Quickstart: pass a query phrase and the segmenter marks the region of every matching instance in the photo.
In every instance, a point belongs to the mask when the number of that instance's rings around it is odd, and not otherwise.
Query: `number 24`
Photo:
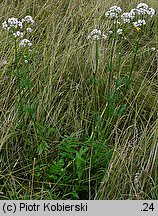
[[[153,203],[149,204],[147,203],[143,203],[143,206],[145,206],[143,210],[143,211],[147,211],[152,210],[153,212],[154,208]]]

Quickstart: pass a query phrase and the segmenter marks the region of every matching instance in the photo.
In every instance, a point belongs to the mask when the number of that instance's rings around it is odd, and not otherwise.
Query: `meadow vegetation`
[[[154,10],[158,11],[157,0],[144,0],[145,4],[154,9],[140,14],[130,13],[120,17],[123,12],[127,12],[136,7],[141,1],[122,0],[118,1],[108,0],[43,0],[3,0],[0,4],[1,8],[0,15],[1,19],[0,38],[1,49],[0,54],[0,199],[122,199],[158,199],[158,64],[158,17]],[[114,4],[119,7],[111,8]],[[19,20],[12,19],[7,20],[13,17]]]

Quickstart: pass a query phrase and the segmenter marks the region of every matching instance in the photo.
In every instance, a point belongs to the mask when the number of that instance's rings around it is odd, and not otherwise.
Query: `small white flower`
[[[5,61],[4,59],[2,62],[3,65],[6,65],[7,63],[6,59]]]
[[[87,39],[91,39],[91,35],[89,35],[88,34]]]
[[[29,44],[28,42],[28,46],[31,47],[32,45],[31,41]]]
[[[28,64],[28,60],[26,58],[24,61],[25,64]]]
[[[90,34],[92,36],[96,34],[99,35],[101,35],[101,30],[94,29]]]
[[[93,35],[93,40],[99,40],[100,38],[100,36],[96,34],[97,35]]]
[[[134,27],[139,27],[146,24],[146,21],[144,20],[139,20],[135,22],[133,22]]]
[[[27,16],[25,16],[23,20],[22,18],[22,22],[26,22],[32,24],[33,26],[34,22],[33,18],[29,15]]]
[[[151,16],[152,18],[154,16],[156,12],[155,11],[153,8],[149,8],[147,12],[147,14]]]
[[[109,12],[108,10],[105,14],[106,17],[115,18],[113,19],[118,19],[119,14],[122,12],[122,9],[119,7],[115,5],[116,6],[112,6],[109,10]]]
[[[139,8],[138,10],[137,8],[137,14],[140,15],[146,15],[148,11],[148,10],[143,8]]]
[[[106,40],[107,39],[107,35],[103,34],[102,33],[102,38]]]
[[[22,47],[27,47],[25,46],[31,47],[32,46],[32,42],[31,44],[30,40],[26,39],[24,39],[20,42],[19,46]]]
[[[23,26],[23,25],[21,21],[18,21],[18,25],[22,30]]]
[[[12,17],[8,19],[8,23],[10,27],[15,28],[17,28],[19,26],[19,22],[17,18]]]
[[[106,12],[105,15],[106,17],[115,18],[117,19],[118,18],[118,14],[114,12],[110,11]]]
[[[134,11],[129,11],[131,12],[126,12],[121,15],[121,19],[122,19],[124,23],[130,23],[133,18],[134,20],[135,14],[132,12]]]
[[[122,29],[118,29],[117,32],[118,35],[122,35],[123,30]]]
[[[155,10],[153,8],[149,8],[149,6],[148,5],[144,3],[139,3],[141,4],[138,4],[136,9],[134,9],[136,13],[136,14],[141,15],[150,15],[152,18],[155,14]]]
[[[15,34],[14,32],[13,35],[16,39],[17,35],[16,32]]]
[[[32,28],[28,28],[25,30],[29,33],[33,32],[32,31]]]
[[[7,30],[12,33],[16,33],[18,30],[23,28],[22,22],[20,21],[17,20],[19,19],[12,17],[10,18],[6,21],[5,20],[2,24],[2,28],[6,30]],[[13,35],[16,36],[16,34]]]
[[[101,33],[101,30],[95,29],[88,35],[87,39],[91,39],[92,37],[93,40],[106,39],[106,36],[105,35]]]
[[[139,3],[137,6],[138,9],[142,8],[147,10],[148,9],[148,5],[144,3]]]
[[[135,17],[137,13],[137,9],[131,9],[131,11],[129,12],[132,18],[136,18]]]
[[[14,32],[13,35],[16,39],[18,37],[22,38],[23,36],[23,32],[17,31],[18,32]]]
[[[116,6],[112,6],[110,9],[110,10],[115,12],[120,13],[122,12],[122,9],[119,7],[115,5]]]
[[[153,47],[152,46],[151,51],[155,51],[156,49],[157,48]]]
[[[6,21],[5,20],[2,24],[2,28],[5,29],[9,28],[8,27],[8,25]]]
[[[109,34],[113,34],[113,31],[111,30],[109,30]]]

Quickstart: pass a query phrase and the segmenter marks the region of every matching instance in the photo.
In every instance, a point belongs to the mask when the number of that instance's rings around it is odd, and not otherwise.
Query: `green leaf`
[[[42,153],[46,154],[48,151],[49,147],[46,141],[44,140],[42,140],[42,141],[38,147],[38,151],[39,155],[44,154]]]

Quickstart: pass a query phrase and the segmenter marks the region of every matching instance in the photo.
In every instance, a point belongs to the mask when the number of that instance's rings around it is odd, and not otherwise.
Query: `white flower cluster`
[[[133,12],[132,10],[129,12],[125,12],[121,15],[121,19],[122,19],[124,23],[130,23],[132,19],[133,20],[135,16],[134,10]]]
[[[2,24],[2,28],[6,30],[7,28],[8,30],[8,26],[7,21],[4,21]]]
[[[28,60],[26,58],[24,61],[25,64],[28,64]]]
[[[25,16],[22,20],[23,25],[26,27],[26,31],[27,33],[31,33],[32,32],[32,28],[29,26],[34,24],[34,21],[32,17],[28,15],[29,16]]]
[[[152,18],[156,13],[156,12],[153,8],[149,8],[147,11],[147,14],[151,16]]]
[[[23,27],[22,22],[17,19],[17,18],[12,17],[10,18],[6,21],[5,20],[2,24],[2,28],[11,32],[14,32],[18,29],[22,29]]]
[[[12,17],[2,23],[2,27],[4,30],[8,30],[14,37],[15,38],[23,38],[25,34],[26,33],[30,33],[32,32],[32,28],[29,26],[34,24],[34,21],[32,17],[28,15],[29,16],[25,16],[20,22],[17,18]],[[33,44],[29,40],[25,38],[25,39],[22,40],[19,45],[21,47],[31,47],[32,45]]]
[[[119,15],[122,11],[123,10],[119,7],[115,5],[116,6],[112,6],[109,10],[109,11],[106,12],[105,15],[107,17],[113,18],[114,19],[118,19]]]
[[[95,29],[88,35],[88,37],[86,38],[91,39],[92,37],[93,40],[106,39],[107,37],[107,36],[101,33],[101,30]]]
[[[139,3],[137,6],[138,10],[140,8],[148,9],[148,5],[144,3]]]
[[[32,32],[32,28],[26,28],[26,30],[29,34],[30,33]]]
[[[147,4],[143,3],[139,3],[136,8],[132,9],[130,12],[126,12],[121,15],[121,18],[124,23],[130,23],[132,22],[134,18],[136,18],[137,15],[142,15],[140,16],[148,15],[152,17],[154,16],[156,12],[155,11],[153,8],[149,8],[149,6]]]
[[[144,20],[139,20],[135,22],[133,22],[133,26],[135,27],[139,27],[146,24],[146,21]]]
[[[25,16],[22,20],[22,24],[23,23],[25,22],[33,25],[34,23],[34,21],[32,17],[28,15],[29,16]]]
[[[20,42],[19,46],[22,47],[31,47],[32,45],[33,44],[29,41],[31,40],[25,39],[24,39]]]
[[[137,31],[141,30],[140,27],[146,25],[146,16],[148,16],[153,17],[155,14],[156,13],[154,9],[148,6],[148,5],[144,3],[140,3],[136,6],[137,7],[132,9],[128,12],[122,12],[122,9],[116,5],[111,7],[110,8],[105,14],[105,16],[110,18],[112,19],[114,24],[115,24],[115,30],[113,29],[109,31],[109,35],[114,33],[112,32],[115,31],[118,35],[122,35],[123,34],[123,30],[121,27],[122,23],[126,24],[130,24],[131,23],[137,30]],[[100,36],[99,32],[97,36],[96,34],[95,37],[99,38],[99,34]],[[89,37],[91,37],[91,33]]]
[[[16,39],[18,37],[23,38],[23,32],[19,31],[15,32],[14,31],[13,35]]]
[[[113,34],[113,32],[114,31],[110,30],[108,31],[109,35]]]
[[[16,18],[12,17],[2,23],[2,27],[4,30],[8,30],[9,32],[13,33],[13,36],[16,37],[21,37],[23,36],[22,32],[18,31],[24,29],[24,25],[26,25],[23,23],[27,23],[33,25],[34,23],[34,21],[32,17],[30,16],[26,16],[21,20],[23,21],[20,21]],[[30,33],[31,31],[32,33],[32,29],[29,26],[28,28],[27,26],[26,31]]]
[[[150,15],[152,18],[155,14],[155,10],[153,8],[149,8],[149,6],[148,5],[144,3],[141,3],[137,5],[136,11],[138,15]]]
[[[117,33],[118,35],[122,35],[123,31],[123,30],[119,28],[117,31]]]
[[[6,59],[5,61],[4,59],[2,62],[3,65],[6,65],[7,63]]]

